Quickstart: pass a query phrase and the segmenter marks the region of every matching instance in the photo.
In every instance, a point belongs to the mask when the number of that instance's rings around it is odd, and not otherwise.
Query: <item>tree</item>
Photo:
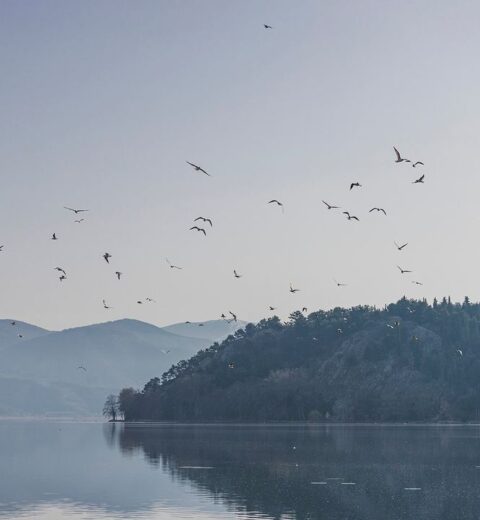
[[[118,397],[118,410],[125,420],[130,420],[134,417],[135,407],[135,400],[137,393],[133,388],[123,388]]]
[[[112,394],[107,396],[103,409],[103,413],[104,417],[108,418],[113,421],[116,421],[117,416],[118,412],[118,400],[116,396]]]

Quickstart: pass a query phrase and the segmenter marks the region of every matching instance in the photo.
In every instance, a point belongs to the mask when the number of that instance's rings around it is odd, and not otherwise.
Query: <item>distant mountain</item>
[[[249,324],[243,330],[219,344],[200,352],[187,361],[182,361],[167,371],[160,380],[150,380],[139,393],[122,392],[122,407],[128,420],[253,421],[313,421],[329,419],[339,421],[393,421],[480,420],[480,303],[473,304],[466,297],[463,304],[453,303],[448,298],[430,305],[425,301],[409,300],[405,298],[382,309],[365,306],[314,312],[307,316],[300,312],[293,313],[286,324],[276,317],[260,321],[257,325]]]
[[[125,319],[110,322],[52,332],[18,321],[13,327],[10,320],[0,320],[0,415],[36,414],[99,414],[107,393],[115,393],[126,384],[136,387],[150,378],[160,375],[182,359],[188,359],[199,350],[213,343],[212,339],[195,335],[183,336],[141,321]],[[210,331],[215,331],[215,337],[225,330],[224,337],[229,333],[221,321],[219,327],[210,321]]]
[[[182,336],[208,339],[213,342],[225,339],[228,335],[232,334],[237,330],[242,328],[248,323],[241,321],[212,320],[210,321],[202,322],[178,323],[164,327],[163,330]]]

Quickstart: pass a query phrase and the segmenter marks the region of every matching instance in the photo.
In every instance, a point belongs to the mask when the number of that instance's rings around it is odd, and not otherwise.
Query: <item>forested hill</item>
[[[119,405],[127,420],[253,421],[284,420],[391,421],[480,420],[480,303],[471,304],[467,297],[462,304],[452,303],[448,298],[430,305],[425,301],[401,300],[382,309],[364,306],[315,312],[307,316],[294,312],[287,323],[283,323],[276,317],[263,320],[256,325],[250,324],[220,344],[216,343],[192,357],[173,366],[159,378],[151,379],[140,392],[124,388],[119,397]]]

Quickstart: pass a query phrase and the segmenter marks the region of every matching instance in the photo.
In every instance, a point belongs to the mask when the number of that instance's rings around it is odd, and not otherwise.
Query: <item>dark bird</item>
[[[332,205],[323,200],[322,201],[326,206],[328,210],[335,209],[339,209],[339,207],[337,206]]]
[[[59,278],[60,282],[61,282],[65,280],[66,280],[67,277],[65,275],[61,275]]]
[[[58,240],[57,235],[56,237],[56,233],[53,233],[51,239],[52,240]]]
[[[67,207],[63,207],[66,209],[75,213],[76,214],[78,214],[82,212],[86,212],[90,210],[86,209],[75,209]]]
[[[273,27],[269,25],[265,24],[264,23],[264,28],[267,29],[273,29]]]
[[[118,271],[116,271],[115,274],[117,277],[119,281],[123,273]]]
[[[354,220],[359,221],[359,218],[355,216],[351,215],[350,214],[348,211],[345,211],[342,213],[346,215],[348,220],[351,221],[349,220]]]
[[[233,274],[234,272],[234,277],[238,279],[242,277],[242,275],[237,273],[237,272],[234,268]]]
[[[424,183],[424,181],[425,175],[423,174],[422,176],[414,181],[413,180],[414,185],[416,183]]]
[[[334,281],[337,286],[338,287],[342,287],[347,286],[347,284],[338,282],[335,278]]]
[[[235,322],[237,322],[237,318],[236,314],[235,314],[231,311],[229,311],[229,313],[232,317],[232,320]]]
[[[272,311],[276,310],[276,307],[270,306],[269,305],[269,310]]]
[[[109,263],[109,259],[113,256],[107,252],[103,255],[103,257],[107,263]]]
[[[399,266],[397,264],[397,268],[400,270],[401,274],[410,273],[412,273],[412,271],[410,270],[403,269]]]
[[[66,273],[64,269],[60,267],[55,267],[54,270],[56,270],[64,274],[65,276],[66,274]]]
[[[223,312],[221,315],[221,319],[225,320],[226,318],[226,316]]]
[[[361,187],[362,185],[358,182],[353,182],[355,183],[351,183],[350,186],[350,190],[351,190],[355,187]]]
[[[198,217],[194,219],[194,223],[195,222],[199,220],[200,220],[204,222],[208,222],[212,228],[213,226],[212,219],[203,217]]]
[[[86,368],[82,366],[78,366],[77,369],[78,370],[85,370],[83,371],[87,372]]]
[[[23,338],[23,335],[22,334],[18,334],[19,339],[20,338]]]
[[[300,291],[300,289],[294,288],[293,289],[292,284],[290,284],[290,291],[291,293],[295,293]]]
[[[84,221],[86,219],[82,218],[80,219],[74,220],[75,223],[80,223]]]
[[[416,285],[423,286],[423,283],[422,283],[418,281],[412,281],[412,283]]]
[[[404,158],[402,158],[398,150],[394,147],[393,146],[396,156],[396,163],[407,162],[412,162],[408,159]]]
[[[395,242],[394,243],[395,245],[399,251],[401,251],[409,244],[407,243],[406,243],[402,245],[400,245]]]
[[[203,173],[207,175],[207,176],[211,176],[208,172],[199,166],[195,164],[188,161],[186,161],[187,163],[188,164],[192,166],[195,170]]]
[[[171,263],[167,257],[166,260],[166,261],[170,268],[175,269],[177,269],[180,270],[184,268],[178,266]]]
[[[16,321],[12,321],[10,324],[13,326],[17,325],[16,324]]]
[[[385,210],[382,208],[375,207],[373,208],[368,212],[370,213],[374,211],[381,212],[383,212],[385,216],[387,215]]]
[[[4,245],[1,245],[0,248],[0,252],[2,252],[4,247]]]
[[[422,165],[423,167],[424,163],[420,161],[416,161],[416,162],[412,164],[413,169],[414,168],[419,165]]]
[[[146,300],[148,302],[152,303],[156,303],[156,300],[155,300],[151,298],[147,297]]]
[[[111,307],[107,305],[105,299],[102,300],[103,306],[106,309],[111,309]]]
[[[308,311],[307,307],[303,307],[302,310],[302,312],[306,312],[304,313],[308,312]]]
[[[269,201],[268,204],[272,204],[272,203],[277,205],[282,208],[282,211],[284,211],[284,207],[283,203],[282,203],[276,199],[273,199]]]
[[[194,226],[189,229],[191,230],[196,230],[203,233],[206,237],[206,233],[205,229],[201,228],[197,226]]]

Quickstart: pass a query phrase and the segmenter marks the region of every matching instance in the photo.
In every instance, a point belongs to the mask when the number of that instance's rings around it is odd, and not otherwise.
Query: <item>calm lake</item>
[[[125,518],[205,520],[243,518],[358,520],[433,519],[440,520],[478,519],[480,515],[480,428],[475,426],[223,426],[138,425],[0,420],[0,519],[108,519]]]

